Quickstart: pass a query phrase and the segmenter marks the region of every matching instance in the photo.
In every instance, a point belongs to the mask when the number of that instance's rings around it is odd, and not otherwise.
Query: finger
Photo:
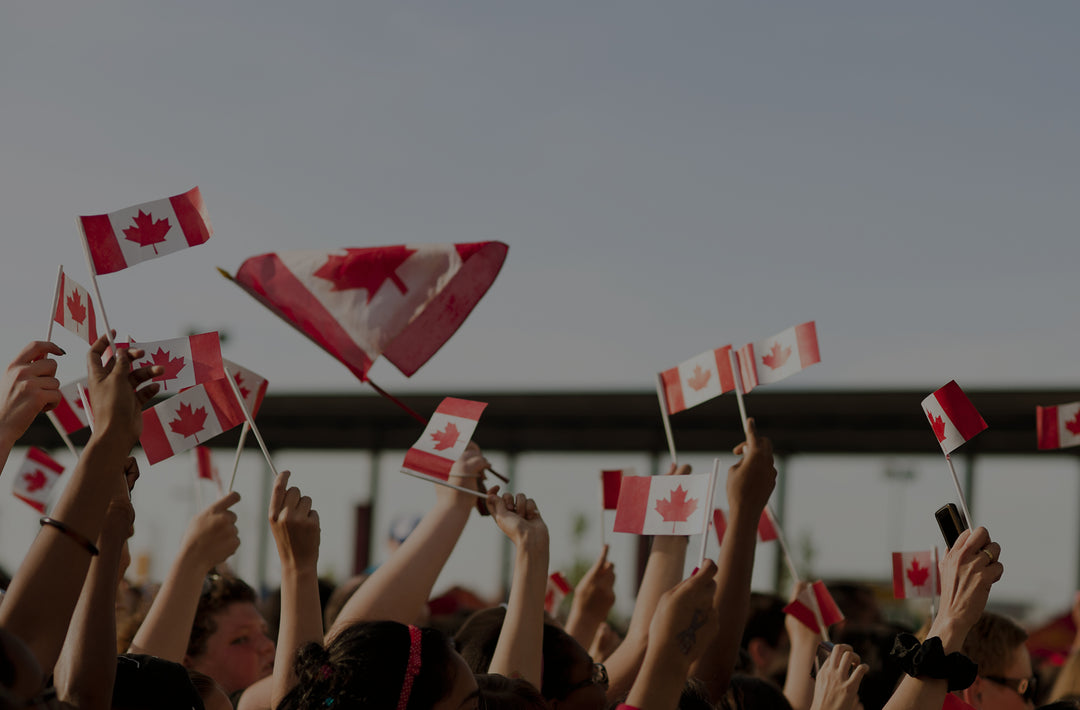
[[[220,513],[220,517],[228,522],[235,530],[235,525],[238,520],[238,515],[234,511],[230,510],[226,510]]]
[[[869,664],[862,663],[855,668],[848,680],[857,687],[860,685],[863,678],[869,671]]]
[[[35,377],[52,377],[56,373],[58,364],[56,360],[48,358],[44,358],[32,362],[25,366],[25,372],[29,375]]]
[[[319,515],[317,511],[313,509],[309,513],[309,520],[313,521],[316,528],[321,531],[321,526],[320,519]]]
[[[991,541],[989,534],[985,527],[980,527],[971,531],[971,535],[965,542],[963,547],[966,552],[970,552],[974,554],[981,554],[979,551],[988,545]]]
[[[733,454],[738,455],[742,455],[747,447],[747,442],[743,441],[736,445],[733,449]]]
[[[163,366],[157,365],[149,366],[149,365],[134,369],[130,372],[129,376],[133,385],[137,386],[155,377],[163,374],[164,370]]]
[[[136,400],[140,408],[156,396],[160,390],[160,383],[152,383],[145,386],[135,392]]]
[[[753,446],[757,444],[757,435],[756,422],[754,418],[750,416],[747,420],[746,432],[747,434],[747,443]]]
[[[108,373],[102,362],[102,358],[106,350],[109,346],[109,341],[104,333],[93,343],[87,355],[88,373],[100,376]],[[112,335],[115,337],[115,330]]]
[[[65,351],[58,346],[50,342],[44,341],[32,341],[19,352],[11,364],[15,365],[28,363],[32,363],[45,357],[50,354],[60,356],[66,354]]]
[[[540,517],[538,507],[534,499],[528,498],[526,502],[525,512],[528,519],[535,519]]]
[[[492,487],[492,488],[488,490],[488,494],[491,495],[498,495],[500,490],[500,486],[501,485],[497,484],[493,486]]]
[[[211,505],[210,509],[214,512],[220,512],[228,509],[240,500],[240,494],[236,491],[232,491]]]
[[[308,496],[301,496],[296,505],[296,510],[299,517],[304,518],[310,513],[313,504],[312,499]]]
[[[61,395],[58,390],[49,390],[43,391],[42,396],[43,402],[42,411],[47,412],[52,411],[59,404],[62,399]]]
[[[600,555],[594,564],[594,569],[602,569],[607,563],[607,557],[609,550],[609,544],[604,544],[601,551]]]
[[[504,506],[507,510],[512,511],[516,510],[514,502],[515,498],[514,494],[507,492],[502,495],[502,502]]]
[[[287,470],[282,470],[275,479],[271,494],[269,505],[270,514],[272,518],[276,516],[277,512],[281,510],[283,506],[289,479],[291,475],[291,471]]]
[[[523,515],[527,510],[527,498],[523,493],[518,493],[514,499],[514,509]]]
[[[692,467],[688,464],[680,464],[676,469],[673,474],[679,476],[684,475],[688,475],[692,472]]]

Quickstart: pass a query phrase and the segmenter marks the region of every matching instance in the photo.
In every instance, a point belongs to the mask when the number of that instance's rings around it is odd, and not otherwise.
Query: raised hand
[[[281,472],[275,481],[271,496],[268,515],[271,528],[283,566],[314,568],[317,564],[321,535],[320,521],[317,511],[313,510],[311,498],[303,495],[297,487],[287,487],[291,472],[286,470]]]
[[[982,527],[972,530],[964,531],[942,559],[940,609],[928,635],[940,635],[946,653],[959,650],[968,631],[975,624],[985,607],[991,586],[1002,576],[1004,567],[999,560],[1001,546],[991,540],[988,531]]]
[[[453,465],[449,474],[448,482],[455,485],[472,490],[480,490],[478,483],[483,477],[483,472],[490,465],[482,453],[478,445],[470,441],[465,450]],[[470,508],[476,503],[477,497],[445,486],[436,486],[436,493],[437,499],[440,503],[463,508]]]
[[[238,515],[229,509],[240,500],[240,494],[234,490],[199,513],[190,521],[182,542],[180,556],[189,562],[198,573],[200,578],[216,566],[224,562],[236,551],[240,544],[239,532],[236,524]]]
[[[142,430],[141,408],[158,392],[160,384],[151,383],[139,389],[141,385],[164,371],[161,366],[146,366],[132,369],[132,364],[146,354],[141,348],[119,348],[117,353],[106,364],[102,364],[102,358],[109,344],[106,336],[102,335],[91,347],[87,355],[89,396],[95,423],[95,431],[112,432],[125,435],[130,443],[129,449],[137,442]]]
[[[543,546],[546,550],[548,543],[548,529],[540,514],[535,501],[522,494],[499,494],[499,486],[495,486],[488,492],[486,503],[498,526],[518,548],[525,546]]]
[[[852,647],[844,644],[837,644],[832,650],[828,658],[817,673],[811,710],[853,710],[859,705],[858,688],[863,678],[869,670],[869,665],[861,663],[860,657],[854,653]]]
[[[573,609],[580,609],[580,613],[589,617],[601,621],[606,618],[615,602],[615,577],[614,564],[607,559],[609,545],[604,545],[600,555],[594,563],[582,577],[574,591],[574,595],[571,616],[574,614]]]
[[[727,485],[727,495],[734,516],[739,511],[757,518],[764,508],[774,488],[777,472],[775,468],[771,443],[769,439],[757,434],[755,420],[751,418],[747,421],[748,431],[747,440],[734,447],[733,453],[744,456],[741,461],[729,469]]]
[[[24,347],[6,369],[0,381],[0,443],[10,449],[28,428],[39,413],[50,410],[58,404],[61,398],[59,391],[60,384],[56,377],[57,362],[47,356],[64,354],[63,350],[50,342],[34,341]]]

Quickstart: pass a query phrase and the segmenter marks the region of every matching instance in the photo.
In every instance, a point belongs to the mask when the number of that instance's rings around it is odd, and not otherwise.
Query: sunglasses
[[[991,676],[987,675],[982,677],[988,680],[1011,689],[1021,696],[1026,701],[1033,701],[1038,689],[1038,681],[1037,677],[1023,678],[1010,678],[998,676]]]

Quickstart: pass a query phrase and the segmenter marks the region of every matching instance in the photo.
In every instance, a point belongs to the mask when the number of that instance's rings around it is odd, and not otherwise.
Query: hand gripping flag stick
[[[223,366],[226,378],[237,400],[239,406],[244,415],[246,422],[250,427],[275,478],[277,477],[278,471],[272,461],[268,450],[259,430],[247,408],[240,390],[227,366]],[[232,492],[232,482],[230,482],[229,492]]]

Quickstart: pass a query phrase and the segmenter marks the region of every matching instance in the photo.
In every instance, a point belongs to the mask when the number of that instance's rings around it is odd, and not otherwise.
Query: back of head
[[[1007,617],[989,612],[983,612],[966,637],[962,649],[962,653],[978,664],[980,676],[1001,675],[1013,660],[1015,652],[1027,639],[1027,632],[1015,622]]]
[[[397,706],[413,650],[412,627],[393,621],[361,622],[345,628],[324,647],[314,643],[302,647],[298,653],[295,666],[298,683],[279,705],[277,710],[325,710],[329,707],[342,708],[361,707],[392,708]],[[419,629],[419,667],[413,681],[406,708],[410,710],[428,710],[451,691],[454,683],[454,653],[447,638],[434,629]]]
[[[204,703],[189,676],[188,670],[180,664],[144,654],[125,654],[118,656],[112,702],[113,710],[144,710],[150,708],[165,710],[203,710]]]
[[[764,640],[771,647],[777,647],[785,630],[785,615],[783,609],[786,603],[779,595],[756,592],[751,592],[750,608],[743,634],[741,646],[745,650],[751,640],[757,638]]]
[[[548,706],[543,697],[531,683],[519,678],[510,678],[497,674],[485,674],[476,675],[477,682],[483,701],[482,706],[487,710],[547,710]]]
[[[780,687],[770,681],[747,675],[737,674],[732,677],[728,690],[720,699],[717,705],[718,710],[792,710],[789,702],[784,695]]]

